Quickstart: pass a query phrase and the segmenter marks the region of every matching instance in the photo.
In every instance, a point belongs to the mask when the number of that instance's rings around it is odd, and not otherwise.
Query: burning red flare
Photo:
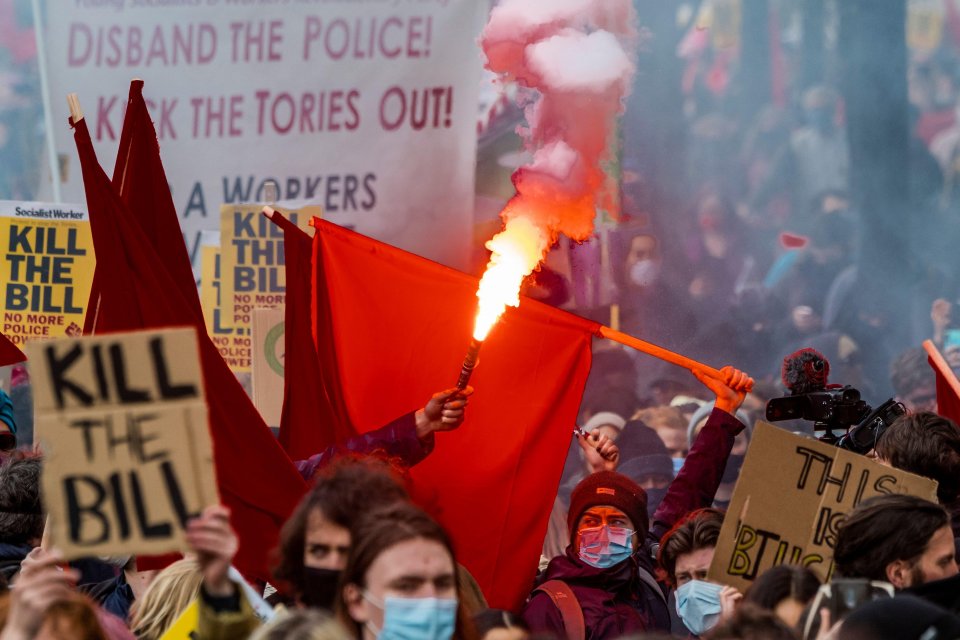
[[[478,292],[480,303],[474,337],[482,341],[507,305],[518,306],[521,282],[537,267],[560,232],[579,242],[592,235],[599,190],[604,181],[602,164],[634,72],[632,45],[636,35],[634,14],[631,0],[503,0],[493,11],[481,38],[489,69],[527,88],[535,97],[525,108],[527,127],[521,131],[534,160],[514,173],[513,180],[517,192],[501,213],[505,228],[486,245],[493,252]]]

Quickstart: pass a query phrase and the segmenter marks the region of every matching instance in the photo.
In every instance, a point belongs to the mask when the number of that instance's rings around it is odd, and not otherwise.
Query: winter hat
[[[687,435],[688,433],[688,443],[691,447],[696,436],[696,428],[699,422],[711,414],[715,406],[715,402],[710,402],[705,404],[692,415],[688,424]],[[748,414],[742,408],[736,411],[736,419],[746,426],[745,430],[748,440],[752,438],[753,422]]]
[[[662,440],[657,433],[640,420],[632,420],[627,422],[617,441],[617,445],[620,451],[620,463],[618,467],[619,472],[638,482],[644,476],[659,475],[669,478],[673,477],[673,465],[672,460]]]
[[[636,531],[646,532],[648,528],[647,503],[646,493],[630,478],[620,473],[609,471],[601,471],[587,476],[572,491],[568,513],[568,528],[571,539],[575,536],[576,526],[584,512],[594,506],[611,506],[620,510],[629,517]]]
[[[590,418],[582,427],[583,431],[589,434],[601,426],[608,425],[612,426],[621,432],[626,422],[624,418],[617,414],[612,412],[599,412]]]

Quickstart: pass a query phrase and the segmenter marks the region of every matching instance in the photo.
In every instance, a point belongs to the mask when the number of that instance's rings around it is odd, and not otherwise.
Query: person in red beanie
[[[716,394],[716,405],[708,421],[695,440],[683,466],[651,520],[647,514],[647,497],[645,491],[627,476],[611,471],[600,471],[585,478],[573,491],[568,516],[571,541],[564,555],[553,558],[524,607],[523,618],[533,632],[551,633],[573,640],[599,640],[652,630],[670,631],[670,619],[667,603],[667,585],[658,582],[653,575],[657,541],[690,511],[710,506],[721,478],[736,435],[746,427],[733,417],[753,382],[747,375],[731,367],[724,367],[720,379],[697,374],[698,379]]]

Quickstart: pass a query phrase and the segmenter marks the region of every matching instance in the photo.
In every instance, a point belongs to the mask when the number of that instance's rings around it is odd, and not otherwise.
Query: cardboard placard
[[[845,516],[864,500],[882,494],[911,494],[936,502],[937,481],[881,465],[863,456],[759,422],[754,432],[720,535],[709,573],[710,579],[745,590],[763,571],[780,564],[797,564],[808,567],[822,580],[829,580],[833,571],[832,553],[838,529]]]
[[[187,520],[200,514],[204,507],[219,502],[196,334],[193,328],[111,334],[98,337],[54,340],[27,344],[32,367],[37,434],[44,451],[42,489],[51,542],[67,559],[95,555],[157,554],[184,549],[183,532]]]
[[[86,205],[11,201],[0,201],[0,246],[5,254],[0,264],[0,278],[3,288],[0,304],[3,334],[19,346],[29,340],[81,335],[95,264],[93,245]]]
[[[252,339],[253,348],[252,375],[253,401],[268,426],[279,427],[284,395],[285,330],[285,309],[277,309],[257,309],[253,310]]]
[[[221,289],[221,252],[218,244],[205,244],[201,246],[201,274],[200,299],[208,334],[230,369],[235,373],[249,373],[251,369],[251,336],[233,326],[225,326],[223,322],[224,312],[223,295]]]
[[[224,327],[235,327],[239,333],[250,336],[253,308],[276,308],[284,305],[286,277],[283,244],[284,233],[282,229],[261,214],[262,204],[225,205],[221,206],[221,232],[220,287],[223,313],[221,319]],[[305,206],[293,211],[278,204],[274,208],[312,237],[314,229],[308,224],[312,217],[321,217],[322,211],[319,206]]]

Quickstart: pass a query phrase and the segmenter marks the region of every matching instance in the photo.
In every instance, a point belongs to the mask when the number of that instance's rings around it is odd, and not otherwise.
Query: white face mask
[[[656,261],[648,258],[637,261],[631,268],[630,273],[630,279],[634,285],[642,287],[647,287],[654,284],[658,278],[660,270],[660,264]]]

